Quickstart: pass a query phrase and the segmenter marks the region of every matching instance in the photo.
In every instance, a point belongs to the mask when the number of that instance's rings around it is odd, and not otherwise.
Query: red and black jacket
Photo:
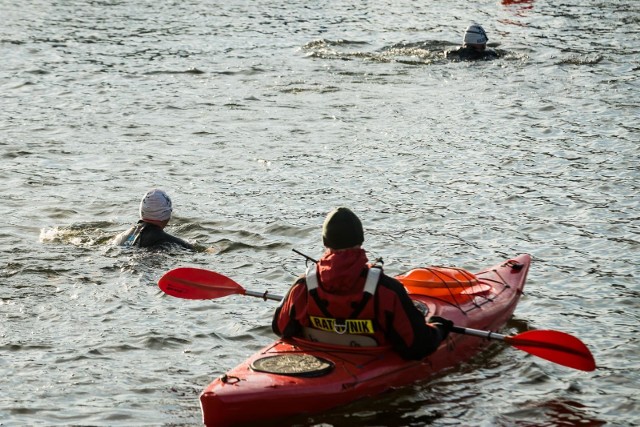
[[[278,335],[286,338],[303,335],[304,328],[318,326],[311,323],[311,317],[322,317],[326,319],[356,319],[371,320],[375,330],[372,334],[380,345],[389,344],[404,358],[419,360],[436,350],[442,339],[442,335],[436,327],[426,324],[424,317],[414,305],[401,283],[385,274],[380,274],[374,294],[370,295],[365,290],[365,283],[370,267],[364,251],[360,248],[338,251],[327,251],[317,265],[317,275],[319,286],[311,291],[307,288],[306,276],[299,278],[289,291],[275,313],[272,324],[273,331]]]
[[[376,314],[377,301],[375,295],[379,279],[382,274],[381,268],[371,267],[366,270],[366,278],[362,291],[340,295],[326,291],[320,284],[316,266],[312,265],[307,271],[305,282],[308,293],[307,308],[308,326],[304,326],[305,337],[331,343],[349,343],[349,345],[382,345],[386,344],[385,336],[377,321]]]

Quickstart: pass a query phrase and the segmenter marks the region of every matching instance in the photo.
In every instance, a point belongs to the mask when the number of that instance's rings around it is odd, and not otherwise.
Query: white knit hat
[[[172,209],[172,202],[168,195],[162,189],[152,189],[145,194],[140,203],[140,218],[149,220],[164,221],[171,219]]]
[[[473,24],[466,28],[463,40],[463,44],[487,44],[488,38],[483,28],[478,24]]]

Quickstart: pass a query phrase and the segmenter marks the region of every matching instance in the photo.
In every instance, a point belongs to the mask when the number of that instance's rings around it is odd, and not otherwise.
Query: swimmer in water
[[[466,28],[463,38],[463,43],[462,47],[445,52],[446,59],[469,61],[484,59],[485,60],[494,59],[499,56],[495,50],[491,49],[487,49],[488,38],[484,29],[478,24],[473,24]]]
[[[194,246],[187,242],[179,238],[166,233],[164,229],[169,222],[172,212],[172,203],[170,198],[163,190],[157,189],[152,189],[145,194],[140,203],[140,220],[133,226],[124,232],[120,234],[114,239],[113,243],[117,245],[128,246],[135,246],[143,248],[153,248],[170,245],[176,245],[193,251]]]

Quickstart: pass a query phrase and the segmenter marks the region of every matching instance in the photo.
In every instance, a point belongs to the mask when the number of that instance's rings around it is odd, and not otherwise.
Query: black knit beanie
[[[364,242],[364,237],[363,228],[361,222],[358,218],[350,209],[343,207],[339,207],[330,212],[324,221],[322,234],[324,247],[334,249],[345,249],[360,245]]]

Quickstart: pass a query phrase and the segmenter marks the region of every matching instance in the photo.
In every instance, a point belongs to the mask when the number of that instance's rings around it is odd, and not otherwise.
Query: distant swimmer
[[[194,246],[187,242],[164,231],[171,218],[172,210],[172,202],[168,195],[163,190],[157,189],[152,189],[145,194],[140,203],[140,220],[133,226],[126,231],[120,234],[114,239],[113,243],[117,245],[128,246],[135,246],[143,248],[150,248],[159,247],[165,245],[177,245],[187,249],[193,250]]]
[[[495,50],[486,48],[488,38],[484,29],[478,24],[473,24],[466,28],[463,40],[463,46],[456,49],[445,52],[446,59],[469,61],[484,59],[496,59],[499,55]]]

